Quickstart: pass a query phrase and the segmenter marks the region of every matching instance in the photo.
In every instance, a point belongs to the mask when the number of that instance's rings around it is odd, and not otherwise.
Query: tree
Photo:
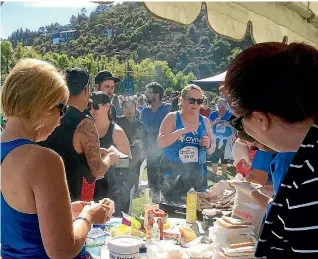
[[[15,58],[14,57],[15,53],[11,42],[9,41],[5,41],[1,42],[1,73],[3,74],[7,74],[13,66],[15,62]]]
[[[206,12],[201,12],[195,21],[190,26],[182,26],[154,18],[145,10],[140,2],[126,2],[115,5],[110,9],[105,5],[99,5],[88,17],[85,8],[76,15],[69,18],[72,28],[76,29],[79,37],[64,43],[52,44],[52,33],[58,36],[59,31],[67,28],[56,23],[47,25],[42,24],[38,31],[19,29],[10,35],[9,40],[15,49],[20,42],[23,46],[30,45],[34,51],[28,51],[27,55],[34,56],[40,54],[44,56],[49,53],[66,54],[70,61],[72,57],[86,59],[88,54],[92,54],[94,61],[99,60],[102,55],[106,56],[110,61],[116,51],[121,64],[131,58],[136,62],[142,63],[144,59],[150,58],[153,62],[146,65],[154,68],[154,61],[166,61],[173,74],[173,81],[167,74],[163,75],[166,81],[179,89],[181,84],[177,83],[176,75],[180,72],[185,75],[192,73],[199,78],[214,75],[226,69],[233,58],[242,50],[253,44],[249,35],[241,42],[232,41],[218,36],[211,31],[206,22]],[[107,28],[115,29],[117,35],[110,38],[106,37],[105,32]],[[154,79],[148,76],[138,79],[143,84]],[[21,48],[16,56],[22,56],[26,54],[21,55]],[[42,26],[46,29],[47,35],[45,36]]]
[[[74,28],[78,25],[78,18],[76,16],[72,15],[71,19],[70,17],[70,22]]]

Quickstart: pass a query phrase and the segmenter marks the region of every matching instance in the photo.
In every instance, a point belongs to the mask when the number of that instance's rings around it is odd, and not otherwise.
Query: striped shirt
[[[272,203],[272,206],[269,212],[263,227],[258,244],[255,256],[259,258],[318,258],[318,162],[318,120],[316,120],[298,150],[290,166],[287,174],[281,184],[281,186]]]

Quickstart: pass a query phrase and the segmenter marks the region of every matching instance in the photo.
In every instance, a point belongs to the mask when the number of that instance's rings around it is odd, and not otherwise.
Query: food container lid
[[[142,242],[139,238],[131,236],[123,236],[115,238],[114,238],[108,241],[108,248],[111,252],[119,254],[132,254],[137,253],[139,252],[139,248]]]

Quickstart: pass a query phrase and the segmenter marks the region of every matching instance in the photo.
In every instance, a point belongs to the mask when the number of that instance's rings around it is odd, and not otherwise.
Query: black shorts
[[[226,142],[227,141],[223,140],[223,146],[219,149],[218,150],[218,145],[220,140],[218,138],[216,141],[216,147],[215,152],[211,155],[211,159],[212,163],[219,163],[219,160],[221,160],[221,164],[228,164],[230,160],[224,158]]]

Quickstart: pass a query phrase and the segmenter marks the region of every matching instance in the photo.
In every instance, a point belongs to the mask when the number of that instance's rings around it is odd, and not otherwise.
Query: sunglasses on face
[[[62,118],[65,114],[67,110],[67,105],[63,104],[64,103],[60,103],[55,106],[60,110],[60,118]]]
[[[204,100],[201,98],[195,99],[197,98],[187,98],[187,99],[189,103],[190,104],[194,104],[195,102],[199,105],[203,104]]]
[[[231,116],[228,121],[231,126],[238,131],[244,131],[244,126],[243,128],[242,120],[249,114],[247,113],[244,115],[239,117],[235,117],[234,115]]]
[[[91,104],[94,110],[99,110],[100,107],[106,104],[104,103],[96,104],[98,103],[93,103]]]

